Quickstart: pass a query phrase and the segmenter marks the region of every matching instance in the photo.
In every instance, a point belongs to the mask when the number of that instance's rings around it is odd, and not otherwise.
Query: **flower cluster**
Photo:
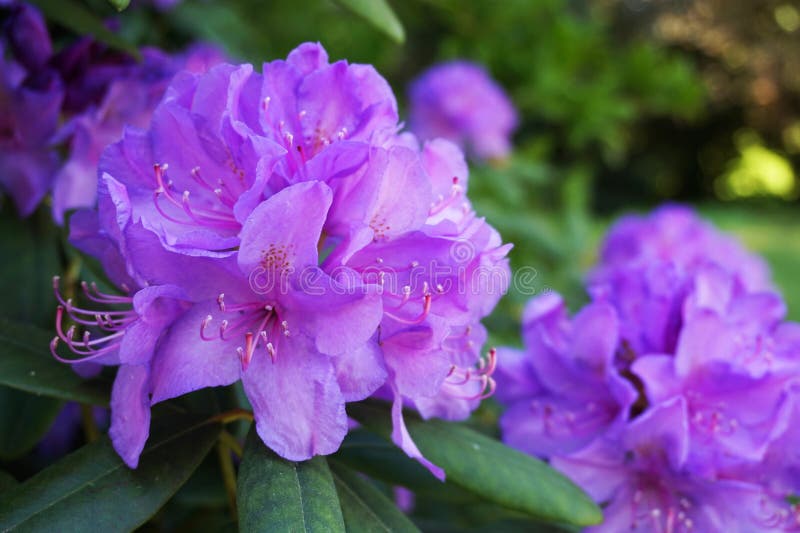
[[[800,379],[800,325],[784,321],[785,307],[780,297],[771,291],[765,264],[683,208],[667,206],[648,217],[629,217],[619,222],[607,236],[599,265],[589,276],[590,303],[570,320],[560,297],[552,293],[530,301],[523,318],[524,351],[501,349],[502,366],[497,373],[500,400],[509,407],[501,420],[504,441],[521,450],[545,458],[589,492],[605,509],[605,522],[592,531],[793,531],[800,527],[800,512],[795,497],[800,491],[797,475],[800,416],[797,406]]]
[[[126,127],[122,140],[106,148],[100,159],[98,209],[79,211],[71,218],[71,243],[99,260],[124,295],[110,295],[85,284],[84,299],[110,308],[103,312],[62,298],[53,353],[61,360],[120,365],[112,393],[111,437],[118,453],[134,468],[147,438],[151,405],[201,388],[229,385],[240,380],[253,409],[257,432],[268,446],[286,459],[299,460],[336,451],[349,428],[344,404],[374,395],[393,400],[394,441],[440,476],[442,471],[424,460],[406,431],[402,416],[402,405],[414,407],[425,417],[465,418],[493,388],[494,355],[480,356],[486,334],[479,321],[490,312],[509,284],[507,250],[496,231],[475,213],[465,195],[469,173],[460,149],[446,140],[434,140],[420,146],[411,134],[398,133],[397,105],[388,83],[370,66],[330,61],[319,44],[302,44],[284,59],[265,63],[260,74],[250,65],[217,65],[204,74],[184,70],[173,79],[146,129]],[[66,359],[57,350],[62,343],[82,357]]]
[[[414,81],[410,88],[410,112],[409,121],[411,130],[422,139],[442,137],[469,148],[471,153],[481,159],[504,158],[509,154],[511,145],[510,138],[517,124],[516,111],[502,88],[496,84],[482,67],[465,61],[454,61],[434,66]]]
[[[143,49],[141,63],[128,55],[110,50],[89,38],[82,38],[55,53],[41,13],[29,4],[11,2],[0,45],[0,183],[0,187],[13,199],[20,214],[26,217],[34,210],[46,194],[53,190],[53,217],[60,225],[67,210],[94,206],[96,200],[97,166],[103,148],[121,137],[124,124],[146,126],[154,109],[177,70],[188,69],[200,72],[223,60],[221,53],[211,47],[199,45],[182,54],[171,56],[155,49]],[[58,155],[59,148],[67,154],[63,161]]]

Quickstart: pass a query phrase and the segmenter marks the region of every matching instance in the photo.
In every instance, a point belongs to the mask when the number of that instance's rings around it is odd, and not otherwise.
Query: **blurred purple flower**
[[[733,238],[723,234],[685,207],[668,205],[658,209],[648,216],[625,216],[610,229],[601,249],[599,264],[588,275],[588,289],[593,299],[607,301],[614,305],[621,317],[623,349],[617,363],[624,366],[641,354],[652,352],[673,352],[680,327],[683,303],[693,276],[700,269],[712,264],[728,273],[747,292],[758,292],[771,290],[769,271],[764,260],[748,252]]]
[[[796,474],[800,468],[800,457],[792,451],[798,444],[798,393],[800,389],[800,325],[784,322],[785,304],[770,288],[764,263],[683,208],[666,207],[645,219],[628,218],[613,227],[607,239],[601,263],[589,277],[594,299],[569,324],[559,297],[548,295],[530,302],[523,322],[524,352],[502,349],[498,373],[499,399],[509,407],[500,422],[505,442],[551,461],[605,506],[605,522],[590,531],[787,531],[797,527],[800,509],[789,500],[800,492]]]
[[[0,185],[14,200],[21,215],[26,216],[32,212],[47,192],[53,189],[53,217],[60,225],[66,210],[93,206],[96,199],[97,163],[103,148],[120,138],[125,125],[146,126],[154,109],[175,72],[184,68],[198,73],[223,60],[222,54],[207,46],[196,46],[185,54],[170,56],[153,49],[144,50],[141,64],[129,55],[113,50],[89,38],[83,38],[54,53],[49,34],[41,14],[37,9],[25,3],[14,2],[8,5],[11,13],[2,32],[11,57],[0,57],[0,153]],[[68,156],[63,164],[59,164],[55,149],[66,143]]]
[[[498,391],[497,399],[509,406],[500,423],[506,443],[530,454],[546,457],[567,454],[579,450],[612,427],[624,422],[637,396],[633,386],[615,371],[613,360],[618,344],[618,318],[612,307],[603,303],[589,304],[570,321],[561,297],[553,293],[533,299],[526,308],[523,320],[523,335],[526,347],[524,353],[506,348],[500,352],[501,363],[497,372]]]
[[[645,216],[630,215],[622,218],[610,229],[602,245],[599,264],[588,277],[591,284],[602,282],[617,270],[642,267],[657,263],[668,263],[674,266],[680,277],[690,276],[694,270],[708,262],[713,262],[732,274],[750,291],[768,290],[772,287],[768,268],[764,260],[743,248],[735,238],[724,234],[697,216],[690,208],[677,205],[665,205]]]
[[[57,165],[57,156],[51,145],[51,141],[57,130],[60,109],[64,96],[63,87],[58,77],[44,71],[37,81],[29,79],[26,68],[39,68],[49,54],[52,48],[41,14],[33,7],[23,4],[14,4],[4,32],[10,50],[17,60],[7,56],[0,41],[0,186],[13,200],[20,214],[25,217],[32,212],[50,188]]]
[[[55,178],[53,192],[53,215],[56,222],[62,223],[66,210],[94,207],[97,196],[97,168],[103,148],[121,139],[125,126],[146,127],[156,106],[161,99],[173,75],[183,68],[195,72],[203,72],[215,64],[222,62],[223,57],[218,50],[205,46],[198,46],[183,54],[172,57],[153,49],[143,49],[144,60],[140,64],[114,72],[108,83],[102,86],[103,92],[102,100],[76,115],[63,127],[60,136],[69,138],[69,155]]]
[[[434,66],[419,77],[410,86],[409,126],[416,135],[425,140],[441,137],[457,143],[481,159],[505,158],[511,150],[511,136],[518,123],[516,111],[503,90],[481,66],[464,61],[454,61]]]
[[[596,501],[605,503],[604,523],[586,530],[595,533],[615,533],[621,531],[644,532],[736,532],[741,533],[790,531],[798,513],[791,505],[776,498],[759,485],[734,479],[708,479],[699,477],[686,470],[685,465],[692,442],[688,434],[689,415],[682,397],[658,405],[619,431],[609,433],[577,453],[552,458],[552,464],[570,477],[590,494]]]
[[[32,71],[43,67],[51,57],[53,51],[52,44],[45,22],[40,12],[35,8],[29,5],[20,3],[14,7],[11,14],[6,21],[7,27],[7,39],[11,53],[25,69]]]

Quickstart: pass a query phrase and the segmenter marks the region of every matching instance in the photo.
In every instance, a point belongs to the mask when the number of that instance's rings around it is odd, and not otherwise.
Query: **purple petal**
[[[597,502],[607,501],[613,497],[620,487],[629,482],[630,474],[624,463],[625,451],[612,433],[595,441],[581,450],[568,456],[556,456],[551,459],[551,465],[558,470],[566,475],[590,495]]]
[[[375,341],[370,340],[351,350],[345,351],[332,359],[335,369],[337,381],[344,397],[347,402],[364,400],[384,384],[388,375],[383,359],[381,350]]]
[[[345,62],[340,61],[331,65],[309,73],[301,83],[297,91],[297,108],[307,112],[301,119],[303,138],[318,138],[334,140],[341,134],[346,138],[369,140],[384,130],[393,133],[397,125],[397,105],[392,90],[386,81],[370,65],[349,65]]]
[[[588,305],[574,317],[572,327],[574,332],[571,347],[571,354],[578,371],[588,373],[601,379],[608,372],[613,370],[612,365],[613,358],[618,345],[619,337],[618,333],[619,323],[616,312],[612,306],[601,303],[594,303]]]
[[[553,395],[541,395],[531,399],[514,402],[500,420],[504,443],[527,453],[542,457],[549,457],[576,452],[597,438],[602,436],[612,423],[620,417],[620,407],[601,393],[592,401],[577,400]]]
[[[242,344],[242,340],[237,338],[226,341],[218,339],[205,341],[200,336],[200,328],[207,316],[212,315],[218,322],[212,322],[208,332],[213,332],[221,320],[228,317],[221,316],[215,301],[196,305],[173,324],[157,351],[152,363],[152,400],[153,404],[203,388],[230,385],[240,378],[240,362],[237,356],[236,348]]]
[[[28,216],[33,212],[49,189],[56,171],[57,160],[54,154],[46,150],[25,152],[24,150],[15,150],[10,152],[0,151],[0,186],[13,200],[21,216]]]
[[[424,168],[431,180],[433,197],[442,196],[446,198],[451,192],[454,178],[458,179],[458,184],[465,190],[467,189],[469,172],[463,153],[457,145],[445,139],[434,139],[425,143],[422,153],[422,163]]]
[[[331,359],[317,352],[311,339],[297,333],[280,339],[274,361],[265,353],[256,353],[249,367],[242,375],[242,381],[247,395],[253,407],[257,432],[266,445],[284,458],[295,461],[307,460],[316,455],[325,455],[337,451],[347,431],[347,419],[345,411],[345,401],[337,383]]]
[[[507,405],[542,392],[542,388],[525,351],[501,347],[497,351],[498,365],[494,377],[497,383],[497,390],[495,397],[502,403]]]
[[[634,450],[639,456],[639,461],[654,460],[659,460],[662,454],[666,456],[669,466],[675,471],[679,471],[686,461],[689,453],[689,422],[686,402],[683,397],[676,397],[660,404],[647,411],[629,425],[623,439],[626,450]]]
[[[53,52],[51,39],[43,17],[39,10],[28,4],[20,3],[10,18],[6,23],[8,27],[6,34],[13,55],[18,60],[29,70],[36,71],[45,67],[45,63],[51,58]]]
[[[652,403],[659,403],[681,393],[681,385],[676,374],[674,357],[669,355],[649,355],[637,359],[632,365],[631,370],[640,377],[645,387],[648,400]]]
[[[150,374],[146,365],[121,365],[117,374],[112,391],[111,406],[112,413],[109,434],[114,448],[128,466],[135,469],[138,465],[139,457],[149,436],[150,416],[150,404],[148,398],[148,391]]]
[[[289,293],[281,300],[287,309],[287,319],[291,328],[293,324],[299,324],[301,329],[310,337],[315,339],[317,348],[323,353],[330,355],[337,355],[360,348],[372,337],[383,316],[382,298],[373,286],[347,286],[329,277],[318,269],[308,268],[303,270],[299,279],[299,289]]]
[[[306,182],[287,187],[258,206],[253,212],[242,229],[238,263],[242,272],[249,276],[258,269],[280,273],[291,273],[291,268],[298,272],[305,267],[317,265],[317,248],[326,214],[331,202],[332,195],[329,187],[322,182]]]
[[[386,364],[392,371],[394,385],[402,395],[414,399],[418,397],[433,397],[437,395],[452,366],[448,356],[441,348],[441,343],[445,334],[444,327],[437,325],[436,327],[420,326],[406,329],[395,334],[386,336],[386,332],[382,330],[381,343]]]
[[[392,441],[398,446],[410,457],[415,459],[433,474],[437,478],[441,481],[445,481],[445,473],[443,469],[432,463],[424,457],[409,434],[403,418],[402,405],[402,398],[396,387],[393,386],[394,399],[392,406],[392,420],[393,424],[392,437]]]
[[[296,68],[302,75],[306,75],[327,65],[328,63],[328,57],[327,53],[320,43],[312,43],[308,42],[300,45],[289,53],[286,62]]]

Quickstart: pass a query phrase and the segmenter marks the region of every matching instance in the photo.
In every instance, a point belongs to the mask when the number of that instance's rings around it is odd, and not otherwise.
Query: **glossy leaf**
[[[62,266],[58,251],[60,237],[52,222],[49,210],[41,209],[25,220],[18,219],[15,212],[10,209],[0,210],[0,249],[4,257],[0,264],[0,317],[6,318],[46,328],[52,326],[57,303],[52,290],[52,277],[62,271]]]
[[[358,476],[357,473],[339,464],[331,463],[331,469],[339,499],[347,533],[376,532],[418,532],[418,528],[400,511],[394,503],[368,481]]]
[[[248,435],[238,476],[237,495],[240,530],[244,532],[277,531],[309,532],[313,531],[344,532],[345,527],[333,479],[326,460],[321,455],[304,462],[294,462],[283,459],[266,447],[252,428]]]
[[[32,449],[48,431],[59,412],[63,404],[59,401],[32,395],[5,387],[0,387],[0,459],[8,460],[22,456]]]
[[[107,28],[102,21],[93,14],[82,4],[74,0],[31,0],[40,9],[46,18],[82,36],[91,35],[97,40],[129,54],[138,59],[142,58],[137,48]]]
[[[148,444],[141,456],[140,463],[136,470],[129,469],[116,454],[107,438],[85,446],[7,493],[0,501],[0,530],[51,531],[83,531],[90,524],[92,529],[98,531],[131,531],[149,519],[190,476],[218,438],[222,426],[184,415],[155,419]]]
[[[405,417],[409,431],[423,454],[430,460],[445,470],[449,481],[481,496],[485,499],[540,519],[584,526],[599,523],[602,519],[602,512],[576,485],[541,461],[521,453],[464,426],[437,420],[421,421],[417,415],[406,413]],[[348,414],[364,425],[387,437],[391,432],[389,407],[384,404],[372,402],[348,405]]]
[[[404,486],[418,493],[425,493],[432,492],[441,493],[442,483],[430,475],[426,469],[416,461],[410,458],[391,442],[362,428],[349,432],[335,456],[336,460],[353,469],[390,484]]]
[[[126,9],[129,5],[130,4],[130,0],[108,0],[111,5],[118,11],[122,11]]]
[[[53,358],[49,350],[49,345],[54,333],[34,327],[6,320],[0,318],[0,384],[39,395],[65,400],[71,400],[83,403],[98,405],[108,405],[109,393],[107,385],[97,381],[86,381],[75,373],[68,365],[60,363]]]
[[[386,0],[335,0],[338,4],[362,18],[396,42],[402,44],[405,40],[405,32],[402,24]]]

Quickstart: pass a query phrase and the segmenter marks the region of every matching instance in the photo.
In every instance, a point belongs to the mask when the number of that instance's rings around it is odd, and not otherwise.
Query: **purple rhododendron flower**
[[[571,321],[567,320],[560,298],[550,293],[530,301],[523,320],[524,351],[500,349],[501,365],[497,373],[500,400],[509,407],[500,421],[505,443],[549,460],[605,506],[605,522],[590,531],[790,531],[797,527],[800,510],[792,501],[800,493],[798,443],[798,392],[800,388],[800,325],[784,321],[785,303],[770,288],[768,273],[762,263],[686,209],[667,207],[646,219],[625,219],[610,231],[600,266],[594,270],[590,283],[605,284]]]
[[[507,157],[511,148],[511,136],[518,123],[516,112],[507,95],[481,66],[465,61],[455,61],[434,66],[412,83],[409,96],[410,101],[409,120],[411,130],[418,136],[425,140],[441,137],[467,147],[477,157],[484,159]]]
[[[492,309],[509,284],[507,251],[497,232],[476,215],[465,196],[468,177],[463,155],[455,145],[439,139],[420,146],[410,134],[400,134],[395,98],[389,86],[371,66],[330,61],[319,44],[303,44],[283,60],[269,62],[259,74],[249,65],[219,65],[205,72],[182,71],[172,81],[146,129],[128,125],[121,140],[105,149],[99,163],[98,210],[73,215],[71,240],[84,251],[100,259],[113,282],[133,295],[111,296],[88,292],[99,303],[127,303],[132,309],[92,321],[87,310],[62,301],[62,311],[113,333],[104,339],[78,338],[76,331],[59,331],[59,339],[88,360],[120,366],[112,400],[112,442],[129,465],[135,466],[147,437],[150,405],[205,387],[228,385],[241,380],[254,411],[256,430],[264,442],[283,457],[298,461],[337,450],[348,429],[346,403],[375,395],[393,400],[394,441],[441,477],[443,472],[423,458],[406,431],[402,416],[403,403],[417,408],[424,417],[465,418],[493,388],[494,356],[480,357],[486,334],[479,322]]]

